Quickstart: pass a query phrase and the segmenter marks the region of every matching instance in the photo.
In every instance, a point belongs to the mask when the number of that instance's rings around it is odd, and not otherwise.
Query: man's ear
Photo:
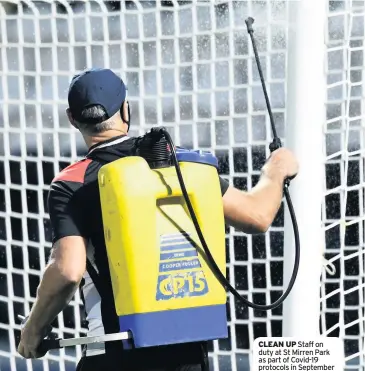
[[[67,108],[66,111],[67,116],[69,121],[71,125],[77,129],[78,129],[78,127],[75,121],[72,116],[70,109],[71,108]]]
[[[121,109],[122,116],[122,120],[126,122],[127,123],[129,123],[130,119],[130,117],[129,112],[130,112],[128,108],[129,108],[129,103],[128,101],[124,101],[122,105],[122,111]]]

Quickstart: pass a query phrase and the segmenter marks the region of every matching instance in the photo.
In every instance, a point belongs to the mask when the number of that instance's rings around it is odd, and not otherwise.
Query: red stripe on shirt
[[[53,180],[53,182],[58,181],[68,181],[73,182],[84,183],[84,180],[86,172],[88,165],[93,161],[89,159],[85,159],[85,160],[80,161],[70,165],[61,171]]]

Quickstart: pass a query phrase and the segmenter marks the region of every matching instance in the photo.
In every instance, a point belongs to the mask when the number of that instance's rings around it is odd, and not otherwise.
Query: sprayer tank
[[[208,266],[203,250],[185,203],[174,167],[151,170],[146,161],[141,157],[126,157],[103,166],[99,172],[99,185],[106,245],[115,303],[116,312],[119,317],[120,331],[132,331],[134,343],[124,344],[130,347],[143,347],[209,340],[227,337],[226,302],[226,293]],[[214,157],[197,152],[180,150],[178,156],[184,181],[201,229],[212,254],[222,273],[226,271],[224,218],[220,185]]]

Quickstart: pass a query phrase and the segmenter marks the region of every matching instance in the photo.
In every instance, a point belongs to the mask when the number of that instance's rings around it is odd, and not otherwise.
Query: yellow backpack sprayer
[[[227,336],[226,304],[226,293],[210,268],[193,222],[172,160],[174,151],[169,135],[163,127],[152,131],[137,140],[137,156],[123,158],[103,166],[99,172],[99,185],[107,251],[116,310],[120,323],[120,331],[132,331],[134,348],[215,339]],[[197,152],[179,151],[175,157],[178,161],[179,173],[182,177],[202,232],[221,271],[225,271],[225,234],[223,208],[219,180],[216,169],[217,161],[212,155]]]

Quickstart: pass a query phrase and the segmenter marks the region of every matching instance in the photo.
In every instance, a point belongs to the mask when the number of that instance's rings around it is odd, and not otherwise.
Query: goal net
[[[286,95],[289,17],[288,1],[124,1],[120,2],[86,1],[27,1],[0,1],[0,325],[0,370],[73,370],[82,352],[78,347],[52,351],[44,359],[29,361],[18,357],[15,344],[20,331],[17,315],[28,313],[35,298],[38,283],[51,249],[51,234],[46,202],[49,184],[58,171],[84,155],[86,149],[79,134],[70,127],[65,114],[68,85],[72,76],[84,68],[102,66],[111,68],[122,76],[128,86],[128,96],[132,109],[131,135],[138,135],[157,125],[167,126],[177,145],[212,150],[220,160],[220,174],[239,189],[251,189],[258,181],[261,167],[269,154],[268,145],[271,139],[270,126],[258,74],[244,21],[247,16],[255,17],[255,34],[279,134],[284,139],[286,122],[286,107],[294,102]],[[323,160],[326,172],[325,179],[306,179],[307,182],[320,181],[323,185],[322,240],[318,241],[318,249],[323,251],[323,271],[317,289],[321,299],[318,318],[302,318],[301,321],[315,321],[323,335],[340,337],[343,341],[346,359],[345,370],[365,371],[364,350],[365,273],[364,252],[364,147],[365,85],[364,0],[328,1],[327,8],[327,28],[324,36],[326,64],[323,68],[327,78],[327,115],[323,124]],[[248,236],[232,228],[226,231],[227,271],[231,282],[241,294],[260,304],[273,302],[283,293],[284,232],[290,231],[290,220],[284,220],[284,204],[269,232],[264,235]],[[255,311],[242,306],[228,296],[229,338],[210,343],[211,363],[216,371],[249,371],[253,341],[259,336],[281,336],[286,319],[281,307],[269,312]],[[67,338],[86,334],[81,298],[77,295],[57,321],[58,337]],[[310,45],[303,46],[311,53]],[[296,311],[295,302],[290,310]]]

